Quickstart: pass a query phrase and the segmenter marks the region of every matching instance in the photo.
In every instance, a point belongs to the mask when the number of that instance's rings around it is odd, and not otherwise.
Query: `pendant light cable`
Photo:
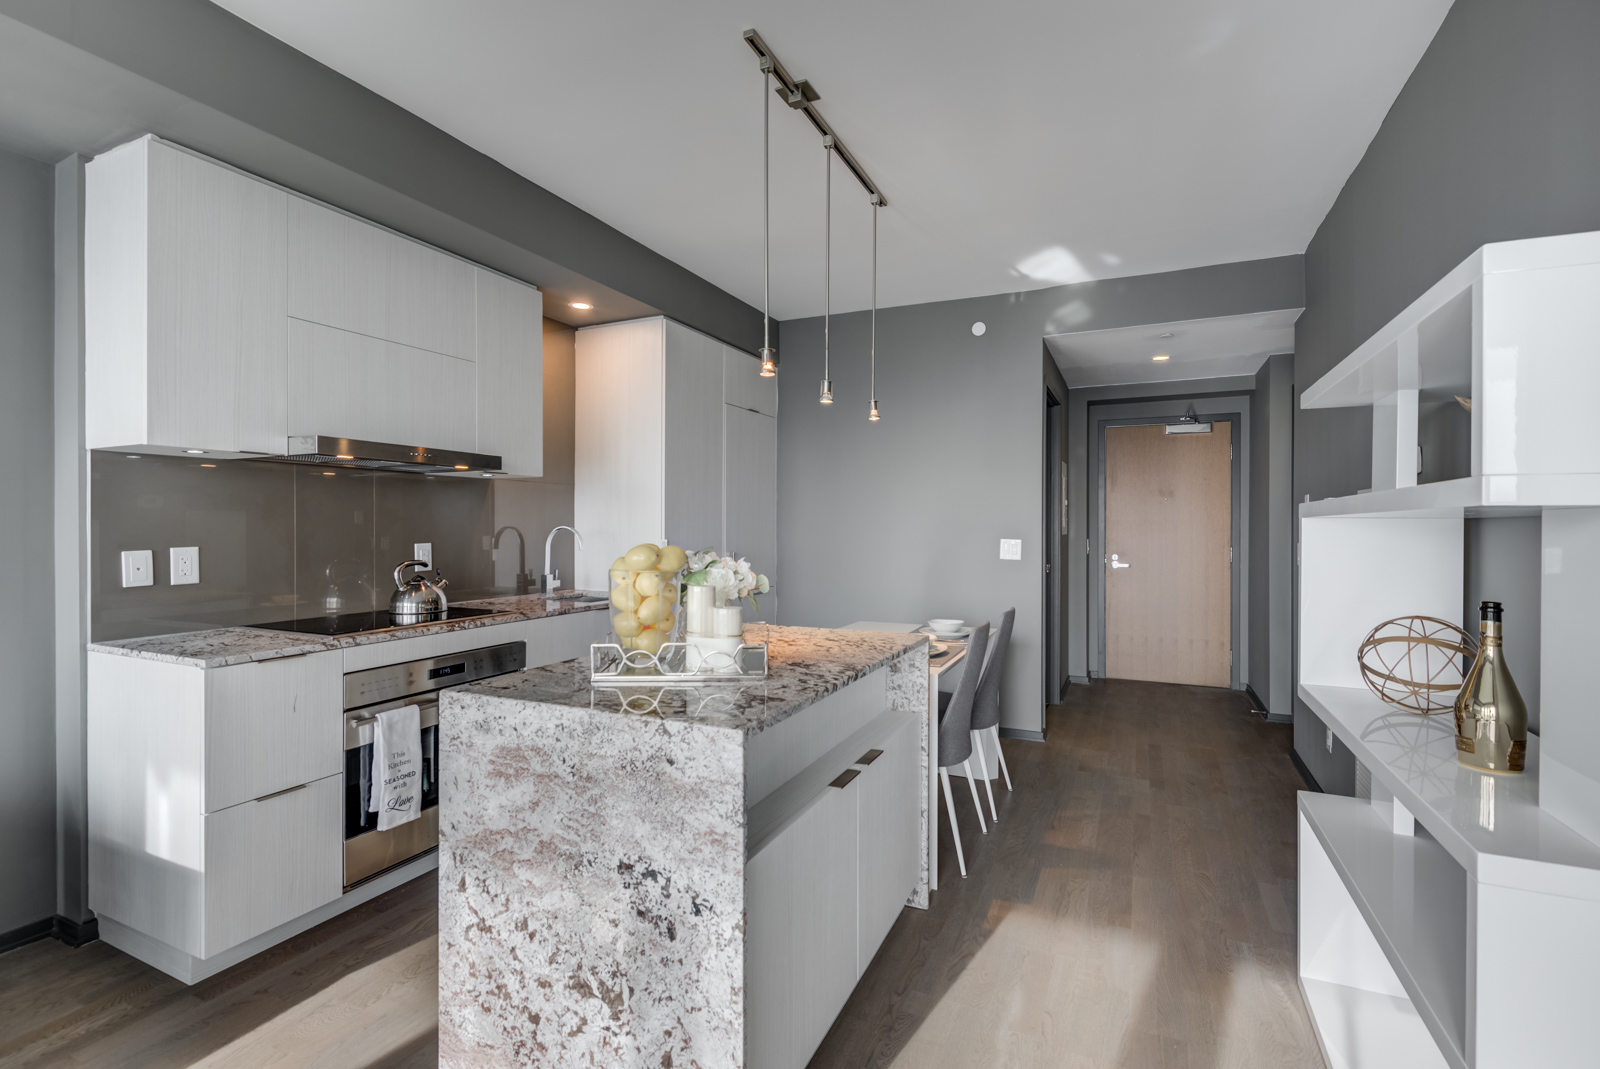
[[[872,244],[871,319],[869,356],[870,362],[870,402],[869,421],[880,421],[876,398],[875,381],[875,351],[876,329],[877,290],[878,236],[878,223],[879,197],[875,194],[871,197],[872,211]]]
[[[830,374],[831,269],[831,180],[833,137],[825,136],[822,141],[825,152],[825,269],[824,274],[825,288],[824,335],[824,372],[819,399],[822,404],[833,404],[833,392]]]
[[[769,75],[773,68],[773,60],[767,56],[762,56],[760,66],[761,95],[763,106],[763,345],[760,352],[762,377],[773,377],[777,374],[776,359],[776,350],[772,348],[770,338],[770,96],[767,91]]]

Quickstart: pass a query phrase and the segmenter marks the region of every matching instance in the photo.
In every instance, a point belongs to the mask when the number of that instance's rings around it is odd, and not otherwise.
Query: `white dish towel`
[[[422,803],[421,776],[422,768],[420,710],[416,704],[379,712],[373,732],[373,763],[368,811],[378,813],[377,830],[384,831],[414,819],[419,815]]]

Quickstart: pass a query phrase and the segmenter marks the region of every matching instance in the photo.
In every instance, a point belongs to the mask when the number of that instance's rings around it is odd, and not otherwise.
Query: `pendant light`
[[[760,351],[761,377],[773,377],[777,375],[776,351],[770,344],[770,105],[767,83],[775,62],[770,56],[762,56],[760,60],[761,82],[761,94],[763,106],[763,345]]]
[[[831,180],[833,137],[829,135],[823,137],[825,165],[825,266],[824,275],[825,287],[824,338],[824,372],[821,384],[819,402],[832,405],[834,399],[830,371],[831,270]]]
[[[878,212],[881,199],[875,192],[870,199],[872,210],[872,243],[871,324],[869,355],[870,363],[870,404],[869,421],[878,422],[880,418],[876,397],[875,382],[875,349],[876,331],[878,226]]]

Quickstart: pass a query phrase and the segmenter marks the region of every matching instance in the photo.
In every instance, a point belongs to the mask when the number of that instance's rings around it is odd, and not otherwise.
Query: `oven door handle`
[[[434,701],[417,703],[421,711],[422,727],[434,727],[438,721],[438,703]],[[352,716],[347,719],[347,731],[358,731],[362,728],[377,724],[378,716],[376,714],[369,716]],[[350,747],[347,740],[347,749]]]

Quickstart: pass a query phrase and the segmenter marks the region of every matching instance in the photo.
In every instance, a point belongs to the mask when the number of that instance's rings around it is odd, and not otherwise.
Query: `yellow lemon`
[[[639,620],[646,625],[656,625],[665,615],[669,615],[666,603],[658,596],[643,598],[637,610]]]
[[[655,568],[660,556],[660,549],[653,544],[646,543],[638,545],[631,549],[624,555],[623,559],[627,568],[634,571],[645,571]]]
[[[643,571],[636,574],[634,581],[635,589],[644,597],[654,597],[661,593],[663,585],[663,577],[659,571]]]
[[[678,546],[668,545],[661,550],[660,557],[656,565],[657,570],[670,575],[684,567],[686,563],[686,552]]]
[[[678,583],[668,581],[664,583],[660,595],[669,605],[676,603],[679,597]]]
[[[672,632],[676,623],[675,615],[669,610],[667,610],[660,621],[654,626],[665,635]]]
[[[617,635],[622,638],[630,638],[636,636],[643,630],[643,625],[635,613],[631,612],[617,612],[613,618],[613,627]]]
[[[658,630],[652,628],[645,630],[632,640],[634,648],[643,650],[653,655],[659,652],[663,639],[662,633]]]
[[[630,583],[614,587],[611,593],[611,602],[616,609],[623,612],[633,612],[638,609],[642,600],[640,596]]]

